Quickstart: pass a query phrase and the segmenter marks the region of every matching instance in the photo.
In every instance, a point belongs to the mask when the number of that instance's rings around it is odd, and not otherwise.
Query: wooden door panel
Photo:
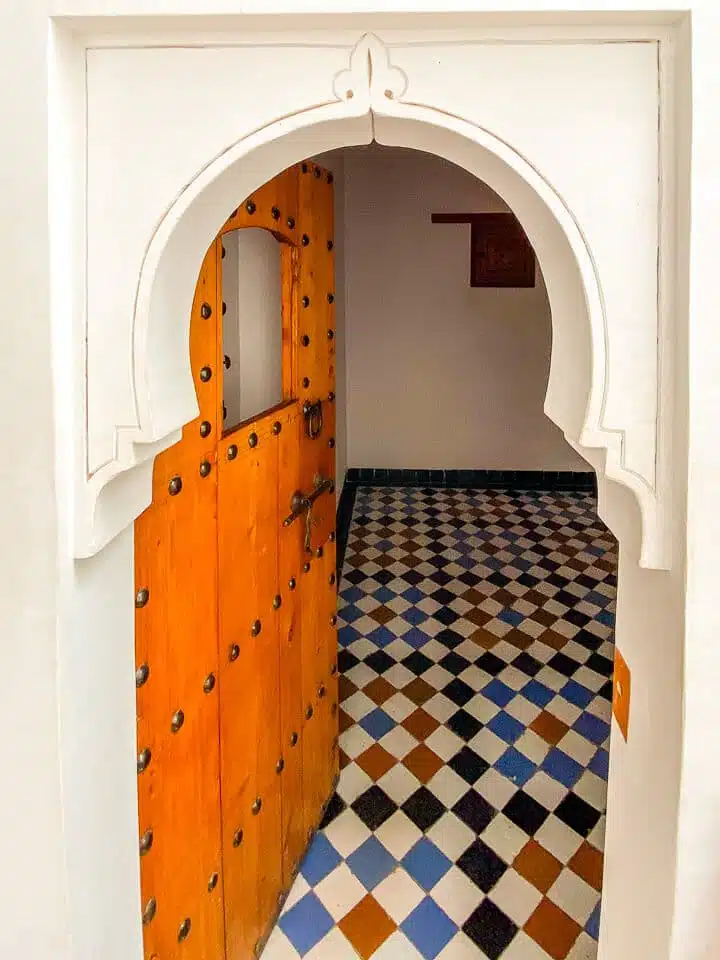
[[[222,950],[223,938],[219,772],[217,669],[216,499],[214,474],[201,479],[193,452],[185,463],[175,454],[173,475],[184,478],[180,492],[172,497],[166,492],[136,521],[136,582],[139,590],[148,590],[147,601],[136,609],[136,647],[138,670],[138,752],[139,836],[147,841],[152,830],[152,845],[141,858],[141,885],[144,906],[154,899],[158,905],[154,918],[143,927],[146,957],[203,959],[209,949]],[[182,923],[190,924],[187,938],[178,942]]]

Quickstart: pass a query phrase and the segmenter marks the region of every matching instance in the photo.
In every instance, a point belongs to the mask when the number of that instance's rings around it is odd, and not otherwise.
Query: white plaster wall
[[[51,207],[51,235],[65,237],[68,183],[48,179],[47,94],[49,2],[27,0],[0,8],[0,115],[9,147],[0,154],[0,210],[4,226],[0,278],[8,303],[22,302],[22,311],[5,309],[0,334],[3,362],[0,390],[2,435],[7,451],[0,477],[0,516],[4,549],[0,592],[2,692],[0,699],[5,769],[12,788],[0,792],[0,903],[0,955],[31,960],[94,960],[99,956],[118,960],[139,957],[135,905],[125,906],[98,884],[99,870],[72,870],[72,850],[83,825],[68,813],[80,768],[65,768],[63,802],[58,763],[59,725],[69,709],[59,685],[57,651],[68,631],[78,631],[77,649],[90,648],[100,637],[108,650],[125,639],[127,626],[93,604],[85,606],[71,576],[69,465],[72,433],[66,430],[72,390],[68,315],[62,294],[63,251],[55,244],[52,284],[48,261],[47,200]],[[681,401],[676,436],[682,442],[688,417],[693,462],[688,478],[688,443],[678,444],[673,469],[681,507],[687,478],[689,499],[687,582],[681,564],[671,576],[637,573],[631,547],[622,550],[620,610],[647,645],[643,658],[625,641],[635,692],[630,744],[614,739],[612,761],[617,772],[611,806],[623,827],[623,844],[608,850],[608,876],[618,884],[607,888],[603,925],[606,960],[711,960],[718,941],[717,882],[720,774],[715,763],[720,716],[717,693],[719,614],[715,601],[718,530],[717,489],[720,478],[716,438],[720,399],[717,394],[720,361],[715,260],[720,213],[717,183],[720,155],[717,131],[719,12],[712,0],[693,0],[693,93],[684,104],[683,118],[693,127],[692,221],[687,215],[680,238],[692,240],[693,261],[679,264],[692,302],[691,377],[681,348],[678,353],[677,396]],[[687,736],[683,746],[683,792],[678,821],[682,843],[675,891],[670,830],[651,835],[642,822],[660,807],[668,821],[678,782],[676,760],[667,761],[662,752],[679,753],[680,726],[671,722],[683,697]],[[122,0],[64,0],[53,5],[55,13],[167,13],[167,2],[147,0],[142,5]],[[565,11],[597,11],[598,0],[523,0],[503,8],[554,12],[555,22],[569,19]],[[250,9],[265,12],[350,9],[340,0],[257,0]],[[137,836],[126,824],[126,796],[106,793],[105,828],[134,846]],[[105,743],[108,762],[135,749],[126,730],[112,728]],[[674,0],[615,0],[614,10],[669,11],[678,7]],[[132,565],[132,544],[120,537],[113,562],[127,571]],[[656,747],[645,766],[637,764],[641,735],[655,737]],[[678,513],[674,556],[685,553],[685,512]],[[70,905],[97,889],[90,914]],[[673,653],[686,629],[685,674]],[[494,10],[494,0],[471,0],[463,9]],[[52,127],[52,159],[63,149],[61,133]],[[238,4],[218,1],[201,9],[233,11]],[[673,947],[665,936],[674,916],[667,889],[675,896]],[[199,10],[198,0],[182,0],[172,10]],[[61,576],[70,587],[62,605],[56,602]],[[631,939],[641,922],[654,942]],[[122,575],[112,580],[125,603],[127,582]],[[371,10],[378,0],[356,0],[352,9]],[[666,892],[653,902],[648,877]],[[655,790],[642,792],[641,777],[648,772]],[[414,8],[439,9],[439,3],[416,0]],[[606,491],[607,509],[624,512]],[[688,304],[680,302],[677,317],[686,318]],[[49,328],[52,295],[53,337]]]
[[[551,350],[550,308],[541,271],[538,267],[534,289],[474,289],[470,287],[470,225],[432,224],[431,213],[508,211],[508,207],[489,187],[464,170],[432,155],[409,150],[372,145],[345,150],[345,187],[348,463],[351,467],[588,470],[587,465],[543,412]]]

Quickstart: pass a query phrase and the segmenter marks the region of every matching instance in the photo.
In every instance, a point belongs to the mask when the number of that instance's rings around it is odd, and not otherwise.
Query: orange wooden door
[[[335,606],[333,186],[331,174],[308,161],[284,172],[241,204],[224,225],[203,262],[191,318],[191,355],[201,416],[183,430],[183,440],[156,461],[152,504],[136,524],[139,791],[142,883],[146,956],[158,960],[225,956],[230,960],[255,957],[264,944],[337,777],[337,688]],[[226,252],[235,231],[259,227],[279,243],[280,395],[271,407],[229,426],[238,409],[227,390],[237,356],[227,355],[230,329],[223,330],[225,277],[235,266]],[[253,292],[240,299],[236,319],[241,331]],[[252,338],[238,342],[252,351]]]

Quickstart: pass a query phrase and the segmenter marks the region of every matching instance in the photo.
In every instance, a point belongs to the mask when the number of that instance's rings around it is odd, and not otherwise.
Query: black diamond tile
[[[461,618],[459,615],[449,607],[442,607],[433,614],[433,617],[445,626],[450,626]]]
[[[416,650],[402,661],[402,665],[417,675],[420,676],[433,666],[433,661],[419,651]]]
[[[568,611],[564,616],[564,619],[573,624],[579,627],[585,627],[592,619],[591,617],[579,611],[573,609]]]
[[[489,899],[485,899],[471,915],[463,926],[463,931],[480,949],[485,957],[489,960],[498,960],[515,937],[518,929],[514,923]]]
[[[367,579],[367,574],[358,569],[352,569],[344,572],[343,576],[345,580],[355,585],[357,585]]]
[[[591,651],[596,651],[601,646],[604,641],[596,635],[586,630],[582,629],[573,638],[574,641]]]
[[[493,676],[497,676],[507,665],[505,662],[488,650],[476,662],[476,666]]]
[[[346,649],[340,649],[338,653],[338,668],[341,673],[346,673],[361,661],[356,656]]]
[[[478,839],[463,853],[457,861],[457,865],[484,893],[488,893],[493,888],[508,869],[507,864],[489,847],[483,841]]]
[[[448,764],[453,770],[467,782],[472,785],[489,769],[489,764],[466,745],[456,754],[451,758]]]
[[[612,681],[607,681],[600,689],[597,694],[611,703],[613,696],[613,685]]]
[[[451,629],[447,628],[438,633],[435,638],[436,641],[451,650],[463,643],[465,639],[462,635]]]
[[[372,579],[373,579],[382,585],[386,585],[394,579],[395,579],[395,575],[391,573],[386,569],[381,569],[372,575]]]
[[[375,831],[397,810],[397,806],[380,787],[374,784],[352,803],[352,808],[355,812],[371,831]]]
[[[525,650],[512,661],[512,666],[528,676],[533,677],[542,669],[543,664],[530,655]]]
[[[347,805],[338,793],[334,793],[327,805],[323,818],[320,824],[320,830],[325,828],[336,819],[336,817],[346,809]]]
[[[384,673],[397,663],[383,650],[377,650],[365,658],[364,663],[379,674]]]
[[[521,789],[512,797],[503,809],[505,816],[532,837],[549,816],[549,811]]]
[[[595,652],[588,659],[585,665],[590,669],[604,676],[609,677],[613,674],[613,662],[605,657]]]
[[[470,662],[466,659],[458,654],[451,652],[442,658],[439,662],[440,666],[457,676],[470,666]]]
[[[402,810],[415,824],[423,833],[436,823],[446,811],[445,807],[437,797],[424,786],[417,790],[402,804]]]
[[[446,722],[446,725],[458,736],[467,742],[475,736],[482,727],[482,723],[466,711],[462,709],[453,714]]]
[[[470,587],[474,587],[483,580],[483,579],[470,571],[466,571],[466,572],[460,575],[457,579],[464,584]]]
[[[456,599],[456,595],[445,589],[441,588],[430,595],[435,602],[444,606]],[[437,613],[432,616],[437,617]]]
[[[443,688],[442,693],[460,707],[464,706],[468,701],[474,697],[476,692],[468,684],[456,677],[448,684]]]
[[[498,571],[495,571],[494,573],[487,577],[487,581],[499,587],[503,587],[511,582],[510,578],[506,576]]]
[[[495,808],[476,791],[472,788],[453,806],[453,812],[477,834],[482,833],[493,819],[497,812]]]
[[[436,570],[428,579],[442,587],[449,583],[453,580],[453,577],[444,570]]]
[[[561,652],[557,652],[550,660],[547,665],[553,669],[567,677],[572,677],[579,668],[582,665]]]
[[[555,816],[581,836],[587,837],[600,818],[601,814],[576,794],[570,792],[561,802],[555,811]]]

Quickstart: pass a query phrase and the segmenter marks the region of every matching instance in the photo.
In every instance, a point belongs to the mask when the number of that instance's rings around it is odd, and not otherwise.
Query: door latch
[[[306,401],[303,405],[303,413],[305,421],[305,429],[307,436],[311,439],[315,439],[320,435],[323,425],[322,400],[318,400],[313,403]]]
[[[306,518],[306,527],[304,548],[307,553],[312,553],[311,541],[312,508],[316,500],[325,492],[334,493],[334,481],[328,477],[324,479],[318,475],[314,480],[314,487],[311,493],[306,494],[299,490],[295,491],[291,498],[290,505],[291,513],[283,520],[283,526],[288,527],[299,517],[304,514]]]

